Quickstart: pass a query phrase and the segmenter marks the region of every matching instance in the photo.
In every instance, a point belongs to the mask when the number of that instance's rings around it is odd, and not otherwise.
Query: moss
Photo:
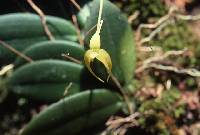
[[[143,127],[146,131],[150,131],[152,134],[167,135],[171,134],[171,133],[176,131],[177,127],[176,122],[179,118],[185,114],[185,104],[177,104],[181,95],[180,96],[180,91],[174,87],[174,88],[167,90],[164,91],[161,96],[156,98],[147,100],[141,103],[139,110],[140,113],[143,114],[143,117],[140,117],[138,121],[139,122],[141,127]]]
[[[180,21],[173,24],[171,24],[163,29],[150,43],[150,45],[154,45],[159,46],[163,48],[163,50],[167,51],[172,50],[180,50],[184,48],[188,48],[193,49],[199,44],[200,44],[199,40],[197,39],[188,26],[186,22]]]
[[[139,11],[139,15],[135,21],[134,19],[133,26],[136,26],[142,23],[148,23],[150,18],[158,18],[166,14],[167,12],[167,8],[165,6],[164,2],[161,0],[128,0],[122,4],[122,9],[127,15],[131,15],[132,14],[136,11]]]
[[[158,97],[154,99],[148,100],[142,103],[139,109],[140,112],[144,113],[146,111],[151,110],[164,111],[169,110],[167,109],[171,106],[173,106],[173,105],[180,96],[180,94],[178,90],[174,88],[174,89],[167,90],[162,93],[161,97]]]

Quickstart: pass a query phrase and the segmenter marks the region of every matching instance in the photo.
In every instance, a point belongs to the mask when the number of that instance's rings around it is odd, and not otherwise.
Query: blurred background
[[[188,50],[180,55],[173,55],[155,63],[161,65],[187,69],[194,69],[198,71],[200,70],[200,17],[200,0],[110,0],[117,5],[128,19],[133,29],[133,36],[135,37],[136,41],[137,62],[136,69],[138,69],[144,64],[143,62],[149,58],[162,56],[169,52]],[[173,127],[171,125],[175,126],[178,130],[180,134],[173,134],[176,135],[200,135],[198,131],[200,128],[200,81],[199,77],[183,74],[175,73],[170,70],[156,68],[150,68],[144,71],[136,70],[135,77],[133,83],[135,92],[138,98],[138,102],[144,103],[144,109],[148,109],[147,104],[152,104],[151,108],[160,110],[154,115],[161,120],[159,124],[166,126],[164,128],[159,126],[155,124],[151,129],[158,128],[163,129],[163,135],[170,135],[165,132],[173,133]],[[0,134],[13,135],[22,127],[21,123],[25,123],[30,120],[31,116],[40,110],[43,106],[36,110],[31,109],[37,107],[37,103],[23,103],[27,100],[10,99],[9,96],[2,105],[0,102],[0,122]],[[79,12],[70,0],[34,0],[35,4],[47,15],[51,15],[60,17],[71,20],[72,14],[76,14]],[[152,29],[148,28],[142,29],[139,34],[139,38],[137,37],[139,27],[143,24],[154,24],[161,18],[169,14],[169,12],[172,8],[176,8],[175,14],[184,15],[197,16],[197,19],[179,19],[174,16],[166,20],[170,22],[170,23],[162,27],[150,41],[140,44],[138,42],[152,34],[157,27]],[[35,12],[26,0],[0,0],[0,15],[17,12]],[[174,99],[174,93],[179,94],[182,100],[186,102],[183,106],[178,107],[172,111],[166,109],[168,105],[162,105],[169,100],[170,105],[178,103],[176,102],[171,103]],[[168,84],[172,87],[174,92],[173,94],[165,92],[163,102],[161,102],[161,108],[153,99],[160,96],[161,91],[167,88]],[[82,7],[90,0],[77,0],[77,2]],[[169,113],[173,113],[177,116],[176,118],[172,117]],[[142,131],[141,135],[147,133]],[[16,101],[14,105],[12,100]]]

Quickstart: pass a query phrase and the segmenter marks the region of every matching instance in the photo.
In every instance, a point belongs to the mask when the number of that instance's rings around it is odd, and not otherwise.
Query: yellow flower
[[[97,29],[95,33],[90,40],[90,46],[89,44],[90,49],[86,51],[85,55],[84,56],[84,60],[85,64],[88,69],[92,74],[94,76],[101,81],[104,82],[103,80],[96,75],[93,71],[90,66],[91,62],[93,62],[93,61],[95,58],[101,62],[105,67],[109,75],[107,79],[107,82],[111,74],[112,64],[112,62],[110,56],[106,51],[106,50],[100,48],[101,44],[100,36],[100,32],[103,22],[103,20],[101,20],[102,11],[103,7],[103,0],[100,0],[100,6],[98,20],[97,25]]]

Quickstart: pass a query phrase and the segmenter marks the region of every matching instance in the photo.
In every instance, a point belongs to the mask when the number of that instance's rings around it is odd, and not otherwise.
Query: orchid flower
[[[85,55],[84,56],[84,61],[86,66],[93,76],[94,76],[99,80],[102,82],[105,82],[95,74],[91,68],[90,64],[92,63],[95,58],[101,62],[105,67],[109,75],[108,74],[107,80],[107,82],[111,74],[112,64],[111,58],[109,54],[108,54],[106,50],[100,48],[101,44],[100,35],[101,28],[103,24],[103,20],[101,20],[103,5],[103,0],[100,0],[100,7],[99,12],[97,25],[97,29],[94,35],[91,37],[89,47],[90,49],[86,51]]]

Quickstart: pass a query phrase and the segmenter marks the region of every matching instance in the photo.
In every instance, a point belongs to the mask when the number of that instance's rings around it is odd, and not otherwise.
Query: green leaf
[[[14,48],[19,51],[22,51],[29,46],[35,43],[42,41],[47,41],[49,40],[46,34],[45,33],[43,25],[42,25],[40,17],[38,15],[27,13],[14,13],[10,14],[0,15],[0,35],[1,39],[10,45]],[[61,18],[50,16],[46,16],[46,19],[47,25],[49,29],[52,33],[56,40],[57,39],[68,40],[73,41],[77,41],[77,37],[76,30],[72,23],[69,21],[65,20]],[[4,65],[10,63],[14,61],[16,56],[15,54],[6,48],[0,45],[0,64]]]
[[[115,93],[105,89],[97,89],[93,90],[90,90],[79,93],[65,98],[51,105],[32,119],[25,127],[22,131],[20,135],[46,135],[44,134],[53,135],[75,135],[83,133],[84,131],[95,127],[95,128],[102,124],[104,124],[109,117],[119,111],[121,108],[122,102],[121,104],[121,99],[118,94]]]
[[[14,93],[28,98],[40,100],[48,102],[53,102],[58,100],[62,98],[65,90],[71,82],[72,83],[71,87],[68,88],[68,95],[73,94],[79,92],[84,89],[81,85],[83,73],[84,69],[82,65],[70,62],[58,60],[41,60],[35,62],[29,63],[22,66],[15,70],[11,76],[8,79],[7,87]]]
[[[84,48],[80,45],[74,42],[61,40],[56,40],[54,41],[47,41],[39,42],[35,44],[32,45],[23,51],[23,55],[24,54],[29,57],[35,61],[37,60],[48,59],[56,59],[67,60],[66,58],[61,55],[64,54],[69,54],[69,56],[79,60],[82,61],[83,59],[84,52]],[[17,58],[14,63],[15,67],[15,68],[20,66],[26,63],[27,63],[27,61],[21,57],[17,57]]]
[[[41,60],[39,61],[38,61],[26,64],[16,70],[15,71],[9,79],[9,83],[10,85],[21,84],[26,84],[49,83],[65,83],[68,81],[76,82],[78,83],[81,79],[80,75],[83,68],[83,66],[82,65],[71,62],[64,61],[60,60]]]
[[[53,102],[57,101],[65,96],[72,95],[73,94],[77,93],[81,91],[80,85],[75,83],[69,84],[71,83],[67,82],[65,83],[42,83],[34,84],[16,85],[12,86],[12,92],[13,92],[21,97],[25,97],[32,100],[42,101],[49,102]],[[67,88],[67,93],[68,94],[64,95],[64,93]]]
[[[134,36],[130,26],[127,21],[127,19],[120,11],[117,7],[107,0],[104,0],[102,19],[104,20],[101,31],[100,36],[101,34],[101,48],[105,49],[110,55],[112,60],[113,66],[112,72],[117,78],[120,82],[124,82],[128,83],[132,78],[134,73],[135,61],[135,48],[134,50],[135,43],[133,38]],[[98,14],[99,10],[99,0],[94,0],[90,6],[90,15],[87,20],[86,25],[85,31],[87,32],[91,30],[97,23]],[[89,40],[96,30],[97,29],[93,29],[93,31],[86,37],[86,41],[88,45],[89,44]],[[101,69],[98,70],[98,65],[94,66],[94,67],[98,75],[96,76],[100,76],[103,74]],[[107,79],[107,75],[102,78]]]

